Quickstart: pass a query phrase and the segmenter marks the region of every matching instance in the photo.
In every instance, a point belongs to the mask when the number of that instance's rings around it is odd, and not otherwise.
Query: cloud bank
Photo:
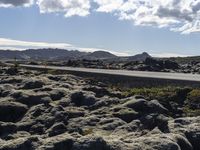
[[[0,38],[0,50],[18,50],[22,51],[28,49],[32,49],[49,48],[55,48],[71,50],[77,50],[85,52],[89,52],[100,51],[105,51],[109,52],[118,56],[129,56],[137,54],[138,53],[125,52],[121,52],[110,50],[95,48],[89,48],[79,47],[71,44],[65,43],[55,43],[41,42],[37,42],[23,41],[10,39],[4,38]],[[154,57],[181,57],[194,56],[192,55],[185,54],[169,53],[151,53],[150,55]]]
[[[200,32],[200,0],[0,0],[0,7],[5,7],[24,6],[26,7],[35,4],[37,4],[39,8],[41,13],[62,13],[65,17],[80,16],[82,17],[87,16],[94,12],[103,13],[108,13],[112,14],[117,17],[121,20],[127,20],[132,21],[134,25],[139,26],[151,26],[160,28],[164,28],[164,27],[168,28],[172,31],[179,32],[183,34],[187,34],[195,32]]]
[[[103,49],[95,48],[89,48],[79,47],[71,44],[65,43],[55,43],[41,42],[37,42],[23,41],[10,39],[4,38],[0,38],[0,50],[21,50],[32,49],[49,48],[55,48],[71,50],[76,50],[88,52],[92,52],[101,50],[103,51],[107,51],[119,56],[127,56],[130,54],[121,52],[107,50]]]

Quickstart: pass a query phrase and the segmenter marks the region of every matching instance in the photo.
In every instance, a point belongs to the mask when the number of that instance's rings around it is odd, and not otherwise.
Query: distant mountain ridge
[[[104,59],[108,59],[117,58],[117,56],[109,52],[103,51],[94,51],[96,52],[89,53],[86,55],[81,57],[81,58],[86,59],[93,60]]]
[[[142,54],[138,54],[134,56],[131,56],[127,59],[130,61],[145,61],[147,57],[148,58],[152,58],[151,57],[147,52],[143,52]]]
[[[49,49],[30,49],[22,51],[4,50],[0,50],[0,59],[8,60],[11,59],[26,60],[51,60],[71,60],[81,59],[94,60],[102,60],[121,61],[142,61],[146,59],[147,57],[151,57],[148,53],[144,52],[144,53],[133,56],[127,57],[123,57],[117,56],[109,52],[105,51],[86,52],[82,52],[77,50],[73,50],[57,49],[47,48]]]
[[[20,51],[2,50],[0,50],[0,59],[14,59],[14,58],[22,60],[29,60],[31,59],[36,60],[40,60],[42,59],[47,60],[51,60],[68,59],[74,59],[81,56],[87,55],[87,53],[85,52],[81,52],[76,50],[72,51],[70,51],[63,49],[27,49],[29,50]]]

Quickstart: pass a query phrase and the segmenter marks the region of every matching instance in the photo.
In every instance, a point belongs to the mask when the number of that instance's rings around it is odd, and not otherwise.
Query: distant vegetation
[[[136,95],[141,95],[150,100],[155,99],[156,99],[162,104],[165,106],[169,106],[169,108],[168,109],[172,111],[170,112],[178,111],[182,111],[179,113],[183,113],[186,116],[195,116],[200,115],[200,89],[195,89],[187,87],[183,88],[170,86],[170,87],[142,88],[134,88],[126,90],[124,89],[122,90],[125,97]],[[181,110],[178,110],[180,106],[184,109]]]
[[[194,62],[200,62],[200,56],[195,56],[191,57],[173,57],[168,59],[174,61],[175,61],[175,62],[183,64]]]

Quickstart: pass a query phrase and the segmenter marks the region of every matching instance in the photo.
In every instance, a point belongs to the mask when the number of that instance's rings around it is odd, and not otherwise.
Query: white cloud
[[[16,50],[18,46],[19,49],[36,48],[68,48],[72,47],[72,45],[65,43],[53,43],[37,42],[31,42],[23,41],[8,39],[4,38],[0,38],[0,47],[16,47]]]
[[[4,38],[0,38],[0,50],[22,50],[31,49],[48,48],[55,48],[71,50],[77,50],[85,52],[103,51],[105,51],[109,52],[118,56],[129,56],[137,54],[138,53],[133,53],[133,51],[127,52],[123,52],[111,50],[109,50],[98,48],[87,48],[81,47],[66,43],[57,43],[39,42],[32,42],[16,40]],[[193,56],[191,55],[184,54],[170,53],[151,53],[150,55],[154,57],[182,57]]]
[[[100,51],[104,51],[109,52],[115,55],[120,56],[130,56],[130,54],[125,52],[121,52],[109,50],[98,48],[83,48],[77,47],[74,49],[78,49],[80,51],[89,52]]]
[[[127,20],[131,21],[135,24],[133,25],[144,26],[152,26],[160,28],[166,27],[170,28],[171,31],[182,32],[180,33],[186,34],[194,32],[200,32],[200,0],[114,0],[93,0],[100,6],[95,10],[99,12],[112,13],[118,16],[120,20]]]
[[[88,0],[38,0],[37,3],[38,7],[39,6],[41,14],[42,13],[64,13],[65,15],[65,17],[69,17],[77,15],[78,16],[87,16],[90,12],[89,13],[90,7],[90,1]]]
[[[109,13],[117,10],[123,5],[123,0],[93,0],[94,2],[98,4],[99,7],[98,7],[96,11],[101,12],[105,12]]]
[[[135,25],[142,26],[155,26],[160,28],[165,27],[167,27],[174,31],[180,32],[185,34],[193,32],[199,32],[200,30],[200,0],[153,0],[155,1],[149,0],[126,0],[128,1],[124,1],[123,5],[118,9],[114,12],[116,15],[116,12],[121,20],[128,20],[132,21]]]
[[[0,0],[0,7],[9,7],[22,6],[27,7],[31,6],[34,2],[34,0]]]
[[[160,28],[166,27],[170,29],[171,31],[180,32],[184,34],[188,34],[194,32],[200,32],[200,0],[0,0],[0,7],[29,6],[33,4],[33,3],[37,4],[39,8],[41,13],[63,13],[65,17],[78,16],[86,16],[95,11],[101,13],[110,13],[115,15],[121,20],[127,20],[132,21],[134,25],[141,26],[152,26]]]
[[[71,50],[76,50],[88,52],[92,52],[101,50],[103,51],[107,51],[119,56],[127,56],[130,54],[126,53],[113,51],[103,49],[95,48],[86,48],[80,47],[66,43],[56,43],[38,42],[32,42],[16,40],[4,38],[0,38],[0,50],[22,50],[31,49],[48,48],[55,48]]]

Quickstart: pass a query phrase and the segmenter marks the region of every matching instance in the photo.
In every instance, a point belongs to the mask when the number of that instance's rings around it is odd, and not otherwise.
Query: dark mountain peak
[[[117,56],[109,52],[105,51],[96,51],[90,54],[91,56],[100,57],[115,57]]]
[[[150,56],[151,57],[147,52],[143,52],[142,55]]]
[[[94,51],[96,52],[92,52],[87,55],[84,56],[83,59],[90,59],[88,60],[95,59],[105,59],[116,58],[117,56],[109,52],[105,51]]]
[[[148,58],[151,58],[151,54],[150,56],[147,52],[142,52],[144,53],[139,54],[129,57],[129,61],[145,61],[147,57]]]

